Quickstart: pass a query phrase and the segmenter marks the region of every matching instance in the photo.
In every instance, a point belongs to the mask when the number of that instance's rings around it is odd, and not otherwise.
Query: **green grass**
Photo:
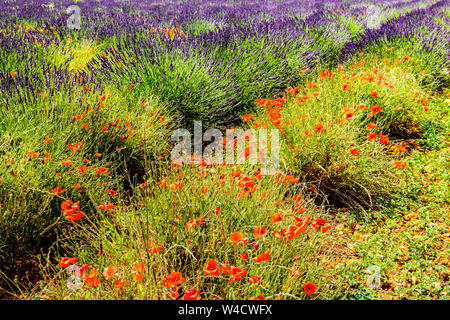
[[[0,289],[22,299],[173,299],[161,281],[174,271],[182,272],[186,280],[181,293],[190,288],[201,289],[201,299],[247,299],[261,295],[269,299],[380,299],[395,298],[448,299],[448,184],[448,78],[445,46],[420,55],[416,38],[373,44],[340,66],[336,61],[344,43],[328,37],[326,29],[308,31],[317,40],[305,49],[306,37],[290,43],[269,43],[262,35],[208,50],[207,55],[193,50],[187,54],[172,49],[164,35],[148,45],[145,34],[137,36],[142,45],[135,52],[130,46],[118,58],[115,45],[127,46],[125,37],[85,40],[76,32],[48,36],[59,44],[28,43],[30,50],[16,51],[4,46],[0,52],[0,68],[6,71],[5,88],[0,97],[0,158],[4,164],[0,170]],[[203,120],[203,127],[280,128],[280,171],[261,177],[251,164],[217,166],[201,165],[178,168],[170,163],[171,131],[178,126],[190,126],[194,120]],[[84,274],[85,285],[75,291],[67,287],[71,276],[57,264],[68,256],[78,258],[77,266],[90,265]],[[230,282],[230,274],[204,275],[208,259],[247,270],[249,275],[237,282]],[[287,95],[279,109],[257,106],[254,99],[275,99],[287,87],[296,84],[298,93]],[[66,200],[79,201],[84,217],[76,222],[65,219],[60,204]],[[368,290],[366,269],[372,266],[379,266],[383,284],[379,290]],[[195,21],[185,29],[187,36],[213,31],[220,27],[207,21]],[[340,26],[338,37],[358,37],[363,28],[351,19]],[[288,241],[282,241],[279,234],[299,227],[304,218],[312,219],[307,228]],[[309,63],[302,53],[324,46],[324,54]],[[319,232],[312,226],[320,217],[332,226],[329,232]],[[241,231],[249,242],[233,246],[230,236]],[[318,285],[317,293],[308,296],[302,285],[310,281]],[[101,284],[93,287],[86,276],[94,267]],[[34,274],[23,273],[20,266],[34,260]],[[262,263],[251,260],[270,249],[270,258]],[[267,234],[258,238],[252,233],[257,226],[267,227]],[[255,119],[242,125],[241,116],[254,112]],[[201,217],[204,223],[188,228],[185,224]],[[162,247],[158,253],[148,252],[149,244]],[[35,78],[35,86],[24,89],[30,77]],[[103,273],[108,267],[116,269],[113,277]],[[250,283],[251,276],[261,276],[262,282]],[[58,195],[51,192],[57,186],[66,190]],[[81,143],[79,150],[70,150],[69,144]],[[387,143],[380,143],[380,133],[389,137]],[[95,168],[109,168],[105,174],[97,174]],[[118,289],[114,281],[125,281],[125,287]],[[283,221],[274,222],[274,215],[282,213]],[[367,137],[372,131],[377,133],[372,142]],[[39,26],[31,21],[23,21],[35,29]],[[88,167],[87,173],[80,172],[80,166]],[[108,72],[99,60],[112,68]],[[376,123],[376,128],[368,129],[369,123]],[[298,268],[297,277],[289,271]],[[250,181],[255,186],[243,188]]]

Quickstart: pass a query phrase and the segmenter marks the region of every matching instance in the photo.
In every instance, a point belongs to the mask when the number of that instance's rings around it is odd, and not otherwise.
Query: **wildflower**
[[[270,257],[270,249],[267,250],[267,251],[253,258],[252,257],[252,261],[256,262],[260,262],[267,261]]]
[[[288,175],[287,175],[283,178],[286,178],[284,179],[292,183],[297,183],[299,180],[299,178],[296,178],[292,176]]]
[[[381,133],[379,133],[380,138],[379,142],[382,144],[387,144],[389,141],[388,135],[384,135]]]
[[[258,295],[260,296],[250,298],[250,300],[266,300],[264,296],[262,295]]]
[[[217,263],[215,260],[211,259],[207,262],[206,269],[204,272],[205,275],[210,275],[217,276],[220,274],[221,270],[217,268]]]
[[[68,159],[62,159],[61,161],[61,165],[64,166],[68,166],[72,165],[72,161]]]
[[[47,144],[53,142],[53,139],[52,138],[48,138],[47,135],[44,140],[44,143]]]
[[[305,227],[309,225],[311,218],[308,216],[305,216],[301,217],[294,217],[295,225],[299,227]]]
[[[58,187],[55,187],[52,191],[53,194],[58,195],[65,192],[66,190],[60,187],[61,186],[56,186]]]
[[[177,182],[179,183],[170,184],[169,188],[174,191],[179,190],[177,189],[182,189],[185,185],[181,182]]]
[[[283,219],[283,215],[280,213],[276,213],[272,215],[272,222],[275,224],[281,222]]]
[[[262,281],[262,278],[261,277],[257,275],[253,275],[253,276],[249,278],[249,283],[254,284],[252,283],[257,283]]]
[[[34,150],[32,151],[28,151],[27,154],[31,159],[34,159],[38,157],[40,153],[36,152]]]
[[[310,282],[303,284],[303,287],[306,293],[308,294],[312,294],[316,292],[317,288],[315,284],[311,282]]]
[[[240,280],[246,276],[248,272],[247,270],[236,267],[232,267],[231,269],[231,273],[232,275],[229,279],[230,282],[233,283]]]
[[[301,204],[303,202],[302,198],[303,197],[298,194],[295,194],[293,197],[292,201],[293,203],[297,203]]]
[[[192,228],[192,227],[200,225],[204,223],[203,218],[202,216],[201,218],[195,219],[189,221],[185,224],[185,228],[188,229]]]
[[[80,147],[82,147],[84,144],[84,142],[77,142],[79,143],[72,144],[68,144],[67,147],[73,152],[78,152]]]
[[[82,279],[90,286],[91,286],[95,287],[100,285],[100,278],[97,277],[97,273],[95,268],[93,268],[89,274],[84,274],[82,275]]]
[[[74,264],[78,261],[78,258],[74,257],[75,258],[66,257],[62,257],[60,263],[57,265],[63,268],[67,268],[69,265]]]
[[[107,189],[106,193],[111,194],[113,196],[115,196],[117,193],[117,191],[109,189]]]
[[[357,156],[359,153],[357,149],[356,148],[352,148],[351,150],[350,148],[350,153],[353,155]]]
[[[114,208],[116,206],[108,202],[109,203],[105,204],[99,205],[99,209],[104,210],[110,210]]]
[[[367,134],[367,137],[369,141],[372,141],[376,139],[378,135],[375,131],[374,133],[371,133]]]
[[[116,288],[116,294],[117,292],[117,291],[123,288],[124,288],[125,284],[125,280],[121,280],[117,279],[114,281],[114,285]]]
[[[345,119],[350,120],[355,116],[355,115],[356,114],[351,111],[347,111],[345,114]]]
[[[84,265],[82,266],[78,269],[76,271],[76,275],[80,277],[82,276],[85,271],[89,268],[89,265]]]
[[[83,166],[79,166],[77,170],[81,173],[84,173],[88,171],[89,169],[89,167],[85,166],[81,165]]]
[[[136,265],[132,268],[131,273],[135,282],[138,282],[142,280],[143,278],[143,273],[145,266],[143,263],[139,262],[134,264]]]
[[[247,176],[245,176],[238,182],[238,186],[242,188],[247,191],[251,189],[252,189],[255,184],[254,180],[251,178]]]
[[[66,218],[67,219],[72,221],[76,221],[80,219],[84,216],[84,213],[80,211],[76,211],[79,209],[79,201],[75,203],[74,203],[70,200],[66,200],[61,203],[61,209],[63,210],[63,214]]]
[[[407,151],[408,150],[404,147],[400,145],[396,145],[395,147],[394,145],[394,149],[395,151],[403,153]]]
[[[192,288],[187,290],[186,289],[184,296],[183,295],[183,300],[197,300],[200,293],[200,289],[196,289]]]
[[[51,156],[49,153],[45,152],[43,162],[44,163],[48,162],[50,160]]]
[[[170,274],[164,279],[162,281],[163,286],[168,288],[179,284],[183,282],[185,282],[185,278],[182,277],[182,273],[180,272],[174,272]]]
[[[95,171],[98,175],[105,174],[111,169],[108,168],[101,167],[93,169],[95,170]]]
[[[244,242],[244,234],[240,232],[234,232],[230,238],[229,239],[232,243],[233,241],[235,248],[239,243]]]
[[[321,124],[317,124],[314,128],[316,131],[317,132],[319,133],[324,131],[325,129],[325,127]]]
[[[147,251],[151,254],[155,254],[160,252],[161,251],[163,247],[161,246],[153,246],[152,243],[149,243],[147,247]]]
[[[372,122],[368,124],[367,129],[369,130],[373,129],[377,127],[377,124],[376,123],[372,123]]]
[[[320,218],[315,218],[317,219],[314,219],[311,225],[318,231],[325,232],[331,228],[331,224],[330,226],[324,219]]]
[[[254,228],[254,232],[253,234],[255,238],[258,238],[263,236],[267,233],[267,229],[263,226],[258,226]]]
[[[370,111],[371,111],[373,115],[377,114],[381,112],[381,107],[378,105],[373,105],[370,107]]]
[[[369,91],[371,96],[374,98],[376,98],[378,95],[379,94],[375,91]]]
[[[245,253],[238,253],[238,257],[244,260],[245,260],[249,257],[248,256],[247,252],[243,252]]]
[[[406,167],[406,163],[397,161],[396,162],[395,160],[394,165],[397,169],[404,169]]]
[[[103,275],[107,278],[111,278],[115,277],[117,270],[112,266],[108,266],[108,267],[104,269]]]
[[[80,211],[74,211],[76,212],[69,211],[71,212],[63,212],[63,214],[66,218],[67,219],[72,221],[76,221],[84,217],[84,213]]]
[[[255,241],[251,243],[252,246],[256,251],[259,247],[259,243]]]
[[[242,118],[242,119],[244,122],[248,122],[252,120],[254,118],[254,114],[245,114]]]

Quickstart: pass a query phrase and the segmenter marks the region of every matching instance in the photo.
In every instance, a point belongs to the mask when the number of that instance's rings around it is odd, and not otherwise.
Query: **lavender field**
[[[449,113],[450,3],[444,0],[303,1],[173,0],[3,0],[0,9],[0,299],[69,300],[321,300],[450,299]]]

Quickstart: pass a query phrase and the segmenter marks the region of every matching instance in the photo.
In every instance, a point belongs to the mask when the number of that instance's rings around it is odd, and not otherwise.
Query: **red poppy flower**
[[[232,272],[232,276],[229,279],[230,282],[233,283],[237,281],[238,281],[246,276],[248,272],[247,270],[236,267],[232,267],[231,274]]]
[[[371,133],[367,134],[367,137],[369,141],[374,141],[377,137],[378,134],[375,132],[373,133]]]
[[[367,129],[370,130],[377,127],[377,124],[376,123],[372,123],[372,122],[368,124]]]
[[[270,249],[267,250],[267,251],[253,258],[252,257],[252,261],[256,262],[260,262],[267,261],[270,257]]]
[[[109,203],[105,204],[99,205],[99,209],[104,210],[110,210],[114,208],[116,206],[108,202]]]
[[[258,226],[254,228],[254,232],[253,234],[255,238],[258,238],[263,236],[267,233],[267,229],[263,226]]]
[[[198,226],[204,223],[203,218],[203,217],[200,218],[191,220],[186,223],[185,226],[186,229],[189,229],[195,226]]]
[[[281,222],[283,219],[283,215],[280,213],[276,213],[272,215],[272,222],[275,224]]]
[[[90,169],[86,166],[82,166],[84,165],[80,166],[79,165],[78,170],[80,173],[84,173],[88,171]]]
[[[264,296],[262,295],[258,295],[260,296],[250,298],[250,300],[266,300]]]
[[[304,283],[303,287],[306,293],[308,294],[312,294],[316,292],[317,288],[315,284],[311,282],[309,282],[305,284]]]
[[[136,265],[132,268],[131,273],[135,282],[138,282],[142,280],[143,278],[143,273],[145,266],[143,263],[139,262],[134,264]]]
[[[182,273],[180,272],[174,272],[170,274],[164,279],[162,281],[163,286],[167,287],[171,287],[179,284],[185,281],[185,278],[182,277]]]
[[[72,221],[76,221],[84,217],[84,213],[80,211],[76,211],[78,212],[63,212],[63,214],[66,218],[67,219]]]
[[[95,170],[95,171],[98,175],[102,174],[106,174],[110,169],[108,168],[100,167],[98,168],[93,169]]]
[[[285,176],[285,180],[286,180],[292,183],[297,183],[299,180],[299,178],[296,178],[292,176],[288,175]]]
[[[192,288],[187,290],[186,289],[184,296],[183,295],[183,300],[197,300],[200,293],[200,289],[196,289]]]
[[[66,190],[60,187],[61,186],[56,186],[58,187],[55,187],[52,191],[53,194],[58,195],[65,192]]]
[[[242,119],[244,122],[248,122],[254,118],[254,114],[245,114],[242,118]]]
[[[318,133],[323,132],[325,129],[325,127],[321,124],[317,124],[314,128]]]
[[[384,135],[381,133],[379,133],[380,138],[379,142],[382,144],[387,144],[389,141],[388,135]]]
[[[90,286],[91,286],[95,287],[100,285],[100,278],[97,277],[97,273],[95,268],[93,268],[89,274],[84,274],[82,275],[82,279]]]
[[[395,161],[394,164],[397,169],[404,169],[406,167],[406,163],[401,162],[397,161]]]
[[[161,246],[153,246],[152,243],[149,243],[147,247],[147,251],[151,254],[155,254],[160,252],[161,251],[163,247]]]
[[[207,262],[206,269],[204,272],[205,275],[210,275],[217,276],[220,274],[221,270],[217,268],[217,263],[215,260],[211,259]]]
[[[113,196],[115,196],[117,193],[117,191],[109,189],[105,192],[112,195]]]
[[[116,287],[116,291],[117,290],[124,288],[125,284],[125,282],[126,281],[117,279],[114,282],[114,286]]]
[[[374,115],[377,114],[381,112],[381,107],[378,105],[372,105],[370,108],[370,110]]]
[[[249,278],[249,283],[254,284],[252,283],[257,283],[262,281],[262,278],[261,277],[257,275],[253,275],[253,276]]]
[[[76,211],[79,209],[79,201],[73,204],[71,200],[66,200],[61,203],[61,208],[63,211],[63,215],[69,220],[76,221],[80,219],[84,216],[84,213],[80,211]]]
[[[234,232],[230,238],[229,239],[232,243],[233,241],[235,248],[239,243],[244,242],[244,234],[240,232]]]
[[[67,268],[68,266],[77,262],[78,260],[78,258],[74,257],[75,258],[66,257],[62,257],[60,263],[57,265],[63,268]]]

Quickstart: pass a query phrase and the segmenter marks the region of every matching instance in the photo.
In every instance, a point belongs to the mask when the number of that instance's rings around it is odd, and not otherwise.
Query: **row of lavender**
[[[81,76],[86,84],[101,91],[103,83],[113,82],[120,86],[134,85],[136,93],[141,96],[156,96],[177,110],[180,122],[189,122],[194,119],[201,119],[208,124],[228,124],[234,122],[252,106],[253,99],[278,94],[286,87],[301,81],[305,70],[313,70],[318,66],[332,66],[375,42],[400,38],[414,38],[424,53],[430,51],[437,52],[438,63],[445,64],[448,56],[448,17],[445,13],[448,1],[394,1],[378,0],[375,5],[362,4],[358,1],[256,1],[252,2],[224,1],[98,1],[88,0],[76,3],[82,14],[81,30],[71,31],[66,26],[68,16],[65,9],[74,3],[66,0],[49,2],[40,0],[32,1],[15,0],[1,3],[0,20],[2,24],[0,35],[1,60],[0,77],[4,103],[24,105],[34,103],[39,92],[49,91],[50,99],[55,92],[65,90],[70,92],[76,84],[76,78]],[[106,55],[100,54],[87,65],[80,75],[73,76],[66,70],[65,65],[53,66],[35,43],[40,43],[45,49],[60,50],[68,37],[101,40],[114,39]],[[43,28],[44,32],[32,28],[26,31],[15,26],[31,21]],[[15,60],[11,62],[11,53],[15,54]],[[14,71],[12,65],[21,67]],[[11,77],[12,70],[18,75]]]

